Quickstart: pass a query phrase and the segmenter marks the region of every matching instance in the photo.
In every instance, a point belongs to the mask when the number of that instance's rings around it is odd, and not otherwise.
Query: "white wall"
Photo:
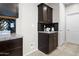
[[[76,4],[71,4],[66,6],[66,41],[69,42],[77,44],[79,44],[79,4],[75,3]]]
[[[19,4],[19,16],[16,20],[16,32],[17,34],[22,35],[22,4]]]
[[[24,4],[20,4],[20,6],[19,11],[20,9],[19,13],[20,11],[19,15],[20,13],[19,17],[20,16],[18,20],[17,18],[17,26],[16,24],[17,28],[16,26],[17,30],[16,28],[17,34],[23,35],[23,54],[25,55],[30,52],[37,49],[38,47],[38,36],[37,29],[38,15],[38,10],[37,5],[39,4],[33,3],[22,3]]]
[[[65,8],[64,4],[60,3],[59,6],[59,27],[58,40],[59,46],[62,46],[65,42],[65,28],[66,30],[65,23]]]
[[[73,3],[75,4],[70,4],[66,6],[66,14],[78,13],[79,13],[79,3]]]
[[[53,16],[52,14],[53,20],[54,23],[59,22],[59,3],[48,3],[46,4],[53,8],[53,13],[52,11]]]

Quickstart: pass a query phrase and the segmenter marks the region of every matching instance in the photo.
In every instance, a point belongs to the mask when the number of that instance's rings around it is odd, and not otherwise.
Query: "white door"
[[[79,44],[79,13],[73,13],[75,14],[70,14],[66,15],[66,38],[67,42],[76,43],[74,44]]]

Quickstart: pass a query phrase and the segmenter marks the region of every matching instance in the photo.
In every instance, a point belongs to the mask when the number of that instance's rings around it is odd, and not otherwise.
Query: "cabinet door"
[[[57,48],[58,44],[58,37],[57,33],[52,33],[54,34],[50,34],[49,37],[49,52],[50,52]]]
[[[18,17],[18,6],[19,8],[18,3],[0,3],[0,16],[11,16],[19,18]]]
[[[56,33],[53,34],[54,44],[54,49],[56,49],[58,45],[58,34]]]
[[[48,44],[49,46],[48,41],[49,43],[48,38],[48,34],[43,33],[39,33],[38,36],[38,49],[43,52],[46,53],[48,52]]]
[[[50,34],[49,37],[49,52],[53,51],[54,49],[54,38],[53,34]]]
[[[58,45],[58,33],[56,33],[56,48]]]
[[[52,8],[45,4],[41,4],[39,5],[38,6],[38,22],[41,23],[52,23]]]
[[[57,48],[58,44],[58,42],[57,37],[53,37],[54,39],[54,48]]]
[[[43,19],[44,23],[48,23],[47,15],[47,11],[48,7],[45,5],[43,5]]]
[[[41,23],[43,22],[43,7],[44,6],[40,5],[38,7],[38,22]]]
[[[7,55],[9,56],[22,56],[23,55],[22,51],[22,47],[19,47],[12,50],[6,52],[10,53]]]
[[[47,47],[48,45],[48,34],[43,33],[39,33],[38,36],[38,45],[39,49],[41,47]]]
[[[6,55],[9,55],[13,53],[12,51],[16,51],[15,55],[17,56],[17,53],[22,53],[22,38],[12,39],[12,40],[6,40],[6,41],[2,41],[2,42],[0,42],[0,57],[2,54],[3,56],[5,55],[6,56]],[[17,48],[20,47],[21,49],[19,49],[17,51],[13,49],[15,49]],[[13,50],[11,51],[11,50]],[[8,52],[7,52],[8,51]],[[19,51],[19,52],[18,51]],[[11,53],[10,52],[11,52]],[[13,54],[14,55],[14,54]],[[19,55],[19,54],[18,55]]]
[[[48,7],[47,12],[47,17],[48,23],[52,23],[52,8]]]

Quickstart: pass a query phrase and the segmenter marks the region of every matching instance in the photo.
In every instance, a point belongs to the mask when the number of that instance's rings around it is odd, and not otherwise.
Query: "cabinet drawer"
[[[8,51],[2,52],[0,52],[0,56],[22,56],[23,52],[22,54],[22,47],[18,47],[18,48]]]
[[[18,39],[9,40],[0,42],[0,52],[5,51],[9,51],[7,50],[13,49],[20,46],[22,47],[22,38],[18,38]]]
[[[23,52],[22,54],[22,47],[18,47],[20,48],[17,48],[13,50],[7,51],[9,52],[8,56],[22,56]]]

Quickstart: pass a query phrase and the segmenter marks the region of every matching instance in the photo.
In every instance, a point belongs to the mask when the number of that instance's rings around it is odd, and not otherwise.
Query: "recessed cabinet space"
[[[43,52],[47,54],[51,52],[57,48],[58,44],[58,33],[57,32],[55,33],[50,33],[52,34],[44,33],[38,33],[39,37],[38,35],[38,49]]]
[[[38,23],[52,23],[52,8],[47,5],[43,3],[42,3],[38,5]]]

